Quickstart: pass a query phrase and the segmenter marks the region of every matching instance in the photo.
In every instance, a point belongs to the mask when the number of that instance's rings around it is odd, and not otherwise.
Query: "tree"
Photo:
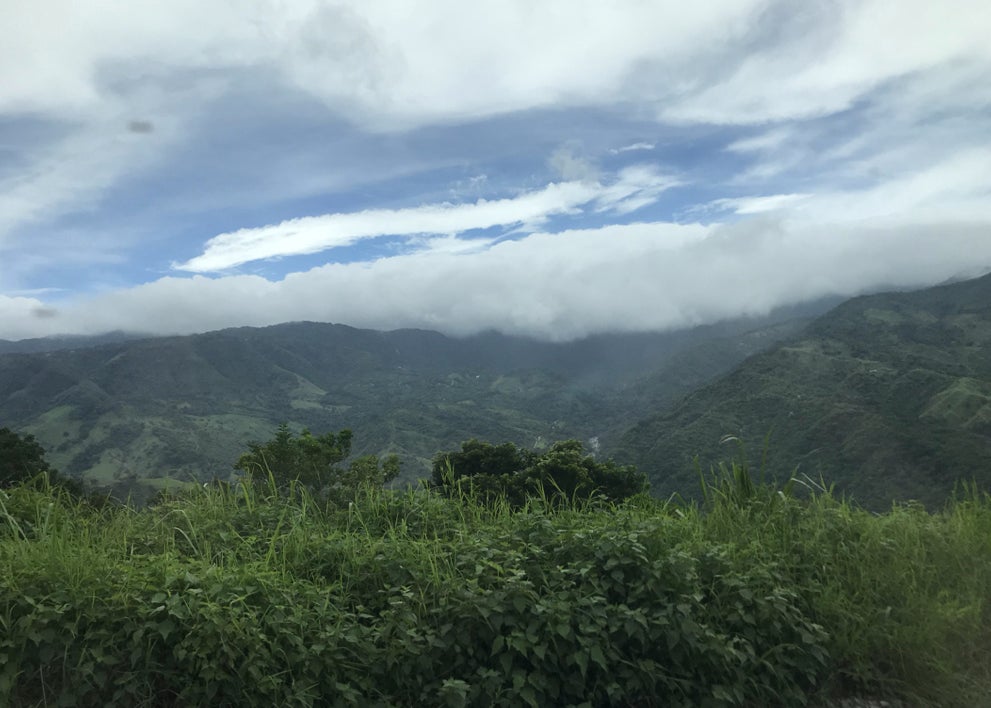
[[[45,451],[31,434],[21,436],[5,427],[0,429],[0,487],[8,487],[23,481],[31,479],[42,473],[53,472],[45,458]]]
[[[329,432],[315,437],[307,428],[297,437],[291,432],[287,423],[279,425],[274,438],[265,444],[250,443],[248,452],[241,455],[233,467],[256,479],[266,480],[270,475],[280,489],[285,489],[295,482],[338,502],[344,501],[362,486],[369,485],[379,486],[395,478],[400,470],[398,456],[390,455],[380,461],[376,455],[362,456],[352,460],[346,468],[340,465],[350,456],[353,434],[348,428],[336,433]]]
[[[559,441],[540,454],[507,443],[496,445],[472,439],[462,444],[460,451],[438,453],[434,458],[430,483],[432,487],[450,495],[469,490],[484,501],[504,497],[513,507],[518,507],[542,488],[544,496],[556,500],[581,500],[598,497],[615,502],[648,490],[647,476],[630,466],[620,466],[610,460],[600,462],[584,451],[582,443],[576,440]]]
[[[55,469],[51,467],[45,458],[45,451],[31,434],[20,435],[3,426],[0,430],[0,489],[37,479],[43,474],[45,478],[41,485],[60,488],[75,497],[96,505],[104,504],[107,500],[94,494],[88,496],[83,484],[75,479],[61,474]]]

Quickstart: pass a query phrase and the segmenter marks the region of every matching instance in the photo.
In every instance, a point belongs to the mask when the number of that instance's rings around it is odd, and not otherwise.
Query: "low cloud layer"
[[[27,298],[6,300],[0,328],[15,335],[118,330],[187,333],[238,325],[265,325],[294,320],[330,321],[380,329],[422,327],[459,335],[490,329],[562,341],[604,331],[633,331],[679,328],[734,317],[767,313],[771,308],[830,295],[855,295],[883,283],[889,287],[912,287],[991,270],[991,240],[985,227],[947,223],[895,228],[813,228],[768,219],[731,225],[711,226],[646,223],[552,234],[538,233],[470,254],[431,252],[385,258],[372,263],[328,265],[273,281],[256,276],[169,278],[70,305],[39,320],[40,301]]]

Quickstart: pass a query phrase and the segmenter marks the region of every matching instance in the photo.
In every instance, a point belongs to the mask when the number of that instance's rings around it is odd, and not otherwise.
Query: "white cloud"
[[[13,0],[0,7],[0,26],[8,28],[0,48],[0,112],[36,112],[75,115],[97,109],[115,89],[112,78],[138,76],[155,81],[185,71],[263,70],[325,102],[330,108],[373,128],[395,129],[552,106],[602,105],[642,96],[641,73],[645,66],[664,78],[690,67],[700,47],[711,47],[743,35],[765,0],[700,0],[689,6],[673,2],[643,3],[631,0],[577,6],[567,0],[548,0],[535,5],[525,0],[480,0],[469,5],[453,0],[438,0],[412,9],[405,0],[375,0],[329,4],[312,0],[267,0],[117,4],[86,0],[53,0],[43,3]],[[659,98],[657,88],[645,98]]]
[[[20,133],[0,136],[0,285],[33,296],[0,299],[0,335],[156,325],[171,332],[308,317],[375,326],[432,325],[456,332],[486,326],[563,338],[608,327],[648,328],[692,323],[826,292],[854,293],[879,282],[912,285],[934,282],[986,257],[991,213],[991,81],[991,5],[984,0],[827,0],[810,4],[762,0],[699,0],[693,3],[488,0],[411,5],[405,0],[327,3],[310,0],[235,0],[115,3],[98,0],[9,0],[0,4],[0,115],[6,127],[36,120],[59,136],[24,146]],[[261,259],[312,253],[390,234],[406,238],[403,254],[371,263],[328,266],[275,281],[249,276],[167,278],[86,301],[59,296],[59,314],[51,318],[42,288],[59,279],[29,281],[20,275],[56,261],[65,270],[123,258],[139,227],[91,238],[105,222],[123,223],[132,216],[131,193],[116,201],[112,218],[76,225],[76,216],[100,212],[106,197],[172,156],[168,148],[206,145],[206,150],[243,150],[234,129],[222,148],[189,131],[216,118],[213,98],[235,92],[246,111],[264,101],[276,132],[284,129],[279,101],[290,97],[328,123],[347,118],[356,136],[393,143],[402,165],[362,162],[362,150],[327,149],[307,160],[281,154],[282,142],[236,165],[270,170],[271,177],[244,191],[222,170],[205,176],[203,192],[187,200],[189,189],[137,197],[182,204],[185,233],[200,215],[249,213],[213,239],[177,268],[209,274]],[[607,154],[681,160],[677,173],[697,187],[703,210],[729,210],[747,219],[726,228],[638,224],[562,234],[526,234],[557,214],[594,214],[597,221],[639,210],[679,181],[646,164],[604,176],[593,158]],[[377,190],[394,188],[383,175],[438,179],[427,164],[453,181],[424,188],[435,196],[454,183],[452,203],[335,213],[234,230],[246,223],[267,223],[257,201],[288,205],[303,193],[345,204],[357,175],[378,174]],[[472,146],[453,149],[431,162],[430,148],[449,138],[465,138],[450,125],[513,113],[498,129],[514,131],[509,155],[480,159]],[[551,162],[562,181],[539,188],[539,157],[563,143]],[[492,227],[518,230],[512,243],[458,235]],[[602,108],[575,116],[575,133],[557,129],[565,109]],[[482,199],[509,185],[532,185],[511,198]],[[154,132],[129,132],[132,120],[152,120]],[[416,203],[417,194],[392,192],[390,202]],[[168,169],[147,183],[169,187]],[[143,267],[158,273],[171,254]],[[439,125],[453,132],[414,130]]]
[[[38,336],[44,336],[60,333],[67,325],[60,317],[45,317],[54,310],[37,298],[28,297],[0,295],[0,339],[20,339]]]
[[[553,183],[542,189],[511,198],[462,204],[430,204],[412,208],[389,210],[382,209],[293,219],[273,225],[221,234],[210,239],[201,255],[175,266],[179,270],[198,272],[216,272],[256,260],[317,252],[354,243],[360,240],[387,235],[405,236],[429,234],[449,236],[478,229],[524,225],[532,229],[552,215],[578,213],[584,205],[594,202],[596,209],[627,213],[655,200],[660,192],[678,183],[648,167],[630,167],[621,171],[617,180],[609,185],[584,181]]]
[[[974,148],[944,155],[927,165],[910,168],[902,165],[899,173],[855,190],[826,186],[815,192],[762,195],[733,198],[721,198],[695,209],[691,213],[727,210],[739,215],[775,214],[779,218],[801,224],[856,224],[912,227],[940,222],[954,222],[964,224],[986,224],[991,240],[991,148]]]
[[[601,194],[595,199],[597,212],[612,211],[621,214],[627,214],[654,202],[662,192],[683,183],[677,178],[660,174],[655,167],[647,165],[634,165],[621,170],[615,182],[601,188]]]
[[[459,335],[489,329],[564,340],[602,331],[651,330],[691,326],[724,318],[764,313],[776,306],[833,294],[852,295],[880,285],[912,287],[936,283],[973,268],[991,269],[991,242],[986,227],[947,222],[911,227],[882,227],[799,224],[764,218],[716,227],[645,223],[553,234],[541,233],[466,253],[447,252],[442,248],[365,263],[327,265],[274,282],[257,276],[164,278],[153,283],[61,306],[57,316],[39,319],[35,311],[45,303],[32,299],[0,299],[0,326],[8,338],[58,332],[94,332],[114,329],[182,333],[239,325],[264,325],[300,319],[341,322],[372,328],[425,327]]]
[[[750,123],[820,115],[845,109],[881,83],[959,61],[991,62],[991,10],[984,0],[842,0],[795,4],[756,0],[699,0],[694,3],[625,1],[574,4],[568,0],[479,0],[473,3],[439,0],[411,8],[405,0],[374,0],[328,4],[311,0],[265,0],[120,4],[85,0],[7,0],[0,9],[0,26],[7,29],[0,47],[0,112],[40,112],[76,116],[98,108],[114,91],[120,76],[161,82],[175,72],[249,70],[279,77],[367,127],[392,129],[470,119],[542,107],[609,105],[651,106],[667,118],[691,122]]]
[[[599,170],[591,161],[583,157],[571,146],[562,146],[553,152],[548,160],[548,166],[564,180],[569,181],[594,181],[599,179]]]
[[[921,0],[843,0],[824,3],[780,6],[789,9],[769,16],[780,23],[781,40],[769,42],[739,58],[732,73],[722,79],[705,85],[664,108],[661,115],[670,120],[729,124],[750,123],[812,118],[845,110],[866,94],[887,82],[939,67],[951,67],[959,61],[979,61],[986,69],[991,62],[991,47],[986,38],[991,35],[991,6],[981,0],[950,0],[938,3]]]
[[[611,149],[610,154],[617,154],[634,151],[649,151],[655,149],[655,143],[643,142],[637,142],[619,148]]]
[[[775,128],[751,137],[736,140],[726,147],[728,151],[740,153],[769,152],[778,152],[784,144],[794,137],[794,130],[790,128]]]
[[[284,70],[297,85],[335,106],[344,106],[381,126],[459,120],[548,106],[602,105],[638,95],[640,70],[649,63],[679,67],[702,46],[709,46],[745,31],[746,21],[764,1],[703,0],[694,4],[619,2],[575,4],[566,0],[550,0],[536,4],[522,0],[483,0],[469,4],[449,0],[418,7],[414,13],[404,1],[355,3],[344,9],[319,8],[299,15],[287,30]]]
[[[746,215],[758,214],[768,212],[779,211],[809,198],[812,195],[800,193],[782,194],[764,196],[740,198],[727,198],[716,200],[710,205],[717,209],[728,209],[737,214]]]
[[[872,221],[910,225],[949,221],[991,224],[991,148],[979,148],[946,155],[932,164],[904,172],[864,189],[833,190],[825,189],[795,202],[788,217],[812,223]]]
[[[278,5],[264,0],[220,0],[206,4],[188,0],[173,0],[167,3],[141,1],[124,3],[107,0],[8,0],[0,5],[0,25],[3,29],[3,40],[0,44],[0,113],[27,114],[50,114],[86,121],[93,115],[103,115],[105,103],[116,95],[122,83],[138,82],[151,86],[174,71],[252,66],[272,59],[272,28],[267,23],[277,23]]]
[[[593,186],[575,182],[552,184],[538,192],[531,192],[515,198],[455,205],[447,203],[395,210],[383,209],[294,219],[268,226],[221,234],[208,240],[203,254],[175,267],[180,270],[199,272],[219,271],[260,259],[312,253],[352,244],[358,240],[386,235],[453,234],[470,230],[525,223],[538,223],[549,215],[572,212],[595,196],[597,191]]]

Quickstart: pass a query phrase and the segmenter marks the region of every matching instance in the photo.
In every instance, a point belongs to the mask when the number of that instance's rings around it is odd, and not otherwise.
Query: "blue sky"
[[[378,328],[427,327],[458,335],[488,329],[562,340],[597,332],[669,329],[750,314],[827,295],[851,295],[884,287],[916,287],[991,271],[991,6],[982,0],[733,1],[659,2],[457,2],[252,0],[208,3],[8,0],[0,10],[0,246],[0,339],[123,329],[164,334],[306,319]]]

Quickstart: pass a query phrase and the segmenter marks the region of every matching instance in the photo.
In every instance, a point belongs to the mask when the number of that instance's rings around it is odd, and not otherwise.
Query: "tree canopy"
[[[249,443],[249,451],[241,455],[234,467],[257,479],[272,478],[279,488],[285,488],[294,482],[338,502],[346,501],[359,488],[368,484],[379,486],[395,478],[399,470],[399,461],[397,455],[389,455],[381,460],[375,454],[356,457],[346,467],[341,464],[351,456],[353,433],[348,429],[316,436],[306,428],[297,436],[292,433],[287,423],[279,426],[274,438],[263,444]]]
[[[95,506],[102,506],[109,502],[107,497],[87,491],[83,483],[76,479],[60,473],[48,463],[45,457],[45,451],[32,434],[21,435],[3,426],[0,430],[0,488],[7,488],[24,483],[36,482],[43,487],[56,487],[66,492],[74,498]]]
[[[20,435],[3,426],[0,430],[0,487],[7,487],[32,478],[41,473],[53,472],[45,458],[45,451],[32,435]]]
[[[485,500],[503,497],[513,506],[521,506],[528,497],[538,493],[542,487],[545,497],[557,500],[581,500],[597,497],[615,502],[646,491],[648,487],[646,476],[631,466],[621,466],[610,460],[599,461],[585,451],[580,440],[559,441],[542,453],[519,448],[511,443],[496,445],[473,439],[462,444],[460,451],[442,452],[434,457],[430,485],[448,494],[470,491]]]

